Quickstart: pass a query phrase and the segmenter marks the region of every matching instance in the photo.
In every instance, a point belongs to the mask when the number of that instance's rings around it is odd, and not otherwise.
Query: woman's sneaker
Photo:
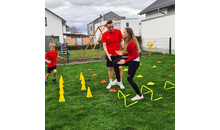
[[[119,86],[123,83],[120,81],[119,83],[116,78],[113,82],[110,82],[110,85],[114,86],[112,85],[119,85]]]
[[[139,96],[138,94],[130,100],[133,100],[131,101],[139,100],[144,98],[142,93],[142,96]]]

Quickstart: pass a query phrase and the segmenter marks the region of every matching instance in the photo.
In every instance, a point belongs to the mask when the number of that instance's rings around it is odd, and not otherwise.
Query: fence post
[[[169,37],[169,54],[171,54],[171,37]]]

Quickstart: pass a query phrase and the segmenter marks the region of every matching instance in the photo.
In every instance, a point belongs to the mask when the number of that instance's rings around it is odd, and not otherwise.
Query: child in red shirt
[[[56,58],[59,58],[64,60],[66,59],[59,56],[57,56],[57,51],[55,49],[55,45],[54,43],[50,43],[49,45],[50,51],[48,51],[45,57],[45,62],[47,62],[47,68],[48,66],[47,71],[47,73],[45,79],[45,85],[47,84],[47,80],[52,70],[54,72],[53,75],[53,82],[56,83],[57,83],[56,79],[55,79],[57,72],[56,68],[57,60]]]
[[[139,100],[144,98],[142,94],[141,94],[139,89],[137,85],[133,80],[133,78],[140,64],[140,61],[138,53],[141,51],[139,45],[139,44],[135,36],[134,35],[133,30],[130,28],[125,28],[123,31],[123,36],[125,39],[125,43],[123,49],[124,47],[124,52],[128,52],[127,53],[123,53],[120,51],[115,51],[117,54],[125,56],[127,56],[130,58],[123,60],[125,59],[118,59],[113,61],[113,64],[116,75],[117,80],[109,84],[114,85],[115,85],[119,83],[120,82],[120,78],[118,66],[128,66],[128,74],[127,79],[129,83],[133,88],[137,94],[136,96],[131,99],[132,100]]]

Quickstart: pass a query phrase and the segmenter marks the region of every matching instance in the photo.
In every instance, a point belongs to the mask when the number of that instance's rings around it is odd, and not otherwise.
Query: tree
[[[73,33],[81,33],[81,31],[77,28],[75,26],[71,26],[69,29],[70,32]]]

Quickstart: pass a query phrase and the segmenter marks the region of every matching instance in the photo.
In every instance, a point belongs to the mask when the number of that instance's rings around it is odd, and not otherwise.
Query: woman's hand
[[[125,60],[120,60],[120,61],[116,63],[118,64],[124,64],[125,62]]]
[[[123,52],[121,51],[114,51],[119,55],[123,55]]]

